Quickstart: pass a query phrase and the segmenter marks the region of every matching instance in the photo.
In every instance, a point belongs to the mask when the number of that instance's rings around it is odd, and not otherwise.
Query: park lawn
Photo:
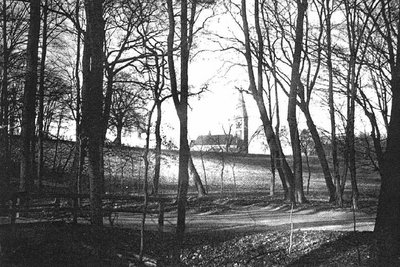
[[[289,230],[275,231],[266,229],[262,231],[212,231],[200,233],[188,233],[181,255],[182,265],[193,266],[327,266],[350,265],[375,266],[371,251],[374,241],[372,232],[304,231],[294,230],[290,254],[290,234]],[[1,250],[0,266],[127,266],[131,263],[138,265],[135,255],[139,252],[140,234],[137,228],[133,229],[113,227],[94,228],[89,225],[74,225],[66,223],[41,223],[19,225],[14,233],[7,225],[0,226]],[[211,210],[228,212],[238,206],[251,205],[265,205],[273,203],[282,203],[283,196],[278,175],[276,180],[277,190],[275,197],[269,197],[269,182],[271,177],[269,155],[241,155],[227,154],[224,158],[214,153],[203,157],[210,196],[202,201],[195,198],[195,187],[191,184],[188,212],[199,213]],[[127,193],[141,193],[143,179],[140,158],[142,149],[128,148],[120,151],[109,149],[106,155],[106,176],[110,181],[127,188]],[[359,160],[357,171],[360,195],[360,211],[375,215],[380,182],[379,175],[367,161]],[[310,188],[305,197],[310,201],[302,206],[318,209],[338,209],[328,202],[324,180],[317,159],[312,158]],[[160,261],[168,266],[174,245],[174,234],[166,233],[161,236],[156,232],[150,231],[146,233],[145,253],[148,258]],[[161,193],[175,193],[177,180],[177,152],[164,150],[161,183]],[[200,153],[193,153],[194,161],[200,175],[205,183]],[[348,180],[345,192],[345,210],[350,208],[351,188]],[[67,183],[69,174],[57,177],[59,183]],[[221,188],[221,173],[222,161],[224,159],[223,186]],[[306,189],[308,170],[304,168],[304,184]],[[62,162],[62,166],[68,166],[67,162]]]

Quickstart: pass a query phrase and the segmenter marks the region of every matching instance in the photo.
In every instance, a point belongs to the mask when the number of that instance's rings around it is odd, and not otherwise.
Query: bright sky
[[[204,84],[208,84],[208,90],[198,97],[191,97],[189,101],[189,140],[195,139],[200,135],[204,135],[209,133],[216,134],[224,134],[223,127],[228,128],[235,114],[235,108],[238,102],[238,94],[235,87],[247,89],[248,85],[247,70],[242,67],[235,67],[231,68],[227,71],[229,66],[223,61],[227,59],[243,64],[245,60],[243,56],[232,52],[204,52],[197,55],[195,59],[190,63],[189,70],[189,84],[194,87],[194,91],[198,91]],[[175,109],[171,100],[164,104],[163,121],[163,133],[176,144],[178,144],[179,136],[179,123]],[[258,110],[252,97],[245,94],[245,98],[249,119],[249,135],[250,137],[261,124]],[[241,38],[240,31],[234,30],[235,24],[226,15],[215,20],[212,25],[213,31],[219,32],[220,35],[225,35],[234,34]],[[318,127],[329,129],[329,114],[327,108],[323,108],[318,104],[312,106],[311,110],[314,120]],[[287,97],[282,93],[280,97],[281,117],[281,126],[287,126],[286,115]],[[123,137],[123,143],[127,144],[143,146],[143,140],[138,139],[135,133],[130,135]],[[198,49],[216,49],[218,48],[206,39],[197,40],[196,45]],[[261,143],[253,144],[253,152],[259,153],[263,148]],[[299,114],[299,126],[300,130],[306,128],[304,118]],[[115,137],[109,136],[111,141]]]

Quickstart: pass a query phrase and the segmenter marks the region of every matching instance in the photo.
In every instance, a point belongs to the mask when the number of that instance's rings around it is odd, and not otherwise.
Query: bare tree
[[[169,21],[168,50],[168,61],[172,94],[176,110],[179,118],[180,124],[179,160],[178,189],[178,208],[177,229],[176,231],[178,244],[182,244],[184,236],[185,226],[187,193],[189,176],[188,171],[188,164],[190,153],[188,142],[188,126],[187,111],[189,87],[188,82],[189,47],[188,40],[188,1],[182,0],[180,4],[180,24],[181,30],[180,34],[181,44],[180,50],[181,54],[180,79],[180,89],[178,92],[178,86],[175,67],[174,54],[174,37],[176,28],[175,23],[175,15],[173,1],[169,0],[167,2],[168,7]]]
[[[172,97],[176,109],[180,124],[179,159],[178,190],[178,205],[177,228],[176,230],[178,246],[181,246],[184,238],[186,211],[186,205],[189,175],[188,171],[190,152],[188,141],[188,118],[187,114],[188,108],[189,84],[188,74],[190,55],[190,49],[193,43],[194,27],[197,17],[197,11],[198,3],[202,2],[194,1],[190,3],[186,0],[180,1],[179,9],[180,13],[180,64],[180,87],[178,91],[178,86],[174,55],[174,40],[176,28],[174,4],[172,0],[167,0],[167,7],[169,23],[169,29],[167,41],[167,45],[168,63]],[[213,3],[205,2],[205,5]]]
[[[28,41],[27,48],[26,73],[24,90],[23,107],[21,130],[21,135],[23,144],[22,149],[21,169],[20,176],[20,191],[33,191],[35,173],[34,172],[35,137],[35,100],[37,89],[37,78],[38,56],[38,48],[40,28],[40,2],[35,0],[30,0],[30,9]]]
[[[381,171],[382,176],[376,222],[374,231],[377,238],[377,244],[378,254],[377,262],[381,265],[395,266],[400,264],[400,231],[398,224],[400,217],[400,181],[399,177],[400,171],[399,157],[400,153],[400,73],[399,65],[400,63],[400,50],[399,19],[400,10],[397,2],[383,0],[378,2],[380,7],[374,11],[372,8],[366,8],[374,21],[374,28],[378,34],[384,40],[383,44],[385,49],[379,50],[387,56],[390,73],[389,75],[390,85],[389,89],[392,94],[392,98],[389,127],[387,133],[387,144]]]
[[[149,100],[149,95],[146,88],[135,82],[129,74],[125,73],[121,73],[117,76],[117,80],[114,83],[112,104],[110,110],[109,128],[116,131],[116,139],[114,140],[114,144],[121,145],[122,135],[123,130],[128,132],[134,129],[141,133],[145,132],[145,113],[146,105]]]
[[[276,160],[278,172],[281,178],[284,182],[288,191],[285,193],[285,197],[291,201],[295,202],[294,185],[294,179],[292,171],[288,164],[284,155],[279,141],[276,136],[264,102],[263,73],[263,36],[261,36],[261,31],[259,30],[259,26],[256,26],[257,30],[258,53],[257,62],[257,74],[258,80],[256,85],[255,75],[253,69],[253,62],[249,28],[248,23],[246,1],[242,0],[240,8],[243,22],[243,31],[245,38],[245,56],[247,64],[250,85],[249,89],[256,103],[259,110],[265,133],[271,152]],[[259,2],[255,1],[255,21],[256,25],[259,25],[258,11]]]
[[[333,75],[332,52],[332,37],[331,22],[332,12],[330,0],[326,0],[325,6],[326,26],[326,38],[327,54],[326,56],[328,72],[328,92],[329,96],[328,98],[330,118],[331,134],[331,147],[332,153],[333,175],[335,183],[335,200],[337,205],[341,207],[343,204],[342,194],[340,180],[339,168],[338,151],[336,135],[336,121],[335,117],[334,94]]]
[[[104,188],[103,182],[104,180],[103,163],[103,121],[102,117],[103,99],[103,56],[104,36],[103,1],[89,0],[85,0],[85,8],[87,21],[83,59],[83,77],[82,100],[82,133],[87,142],[88,164],[90,187],[91,219],[91,223],[95,225],[103,225],[102,206],[102,196]]]
[[[295,36],[294,54],[293,55],[291,79],[288,108],[288,119],[291,143],[293,154],[294,171],[295,193],[296,202],[302,203],[306,201],[303,188],[302,167],[302,161],[300,143],[296,114],[296,99],[300,89],[300,69],[301,57],[303,42],[303,35],[304,19],[308,4],[306,0],[297,0],[297,18]]]
[[[10,179],[9,174],[10,160],[10,156],[9,135],[8,131],[9,127],[9,103],[8,98],[9,94],[8,90],[8,81],[9,79],[8,74],[9,54],[7,38],[7,1],[3,0],[2,5],[2,19],[3,23],[2,25],[3,53],[3,57],[2,55],[3,62],[2,66],[3,70],[0,99],[0,189],[0,193],[3,197],[8,190]],[[4,201],[0,201],[0,205],[2,205]]]
[[[192,176],[198,193],[198,197],[204,197],[206,194],[206,192],[201,180],[199,173],[198,173],[193,161],[192,155],[190,155],[189,160],[189,170]]]
[[[42,186],[42,180],[44,165],[44,152],[43,148],[44,138],[43,128],[44,114],[44,94],[45,88],[44,90],[45,69],[47,49],[48,29],[48,0],[45,1],[43,9],[42,44],[41,58],[40,65],[39,92],[39,101],[38,117],[37,121],[38,125],[38,160],[37,175],[39,190],[41,190]]]

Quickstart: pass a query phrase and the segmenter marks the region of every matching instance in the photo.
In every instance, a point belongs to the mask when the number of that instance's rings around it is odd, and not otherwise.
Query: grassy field
[[[271,164],[269,155],[245,155],[234,153],[223,153],[194,151],[192,154],[195,165],[208,192],[215,193],[232,194],[236,192],[264,192],[268,195],[272,173],[270,168]],[[142,192],[144,171],[143,154],[144,150],[140,148],[106,146],[104,153],[106,192],[127,194]],[[71,173],[75,145],[73,142],[48,140],[45,144],[45,180],[49,190],[61,190],[67,187],[72,178]],[[178,168],[178,151],[164,150],[162,154],[160,185],[160,192],[167,194],[176,192]],[[357,165],[357,174],[360,192],[361,196],[376,196],[379,190],[380,176],[373,168],[371,163],[360,156]],[[310,156],[310,182],[309,195],[321,195],[327,191],[317,156]],[[19,179],[19,139],[15,138],[12,145],[13,159],[13,180],[17,183]],[[154,169],[154,153],[149,154],[150,165],[149,180],[151,185]],[[309,172],[304,162],[304,187],[307,191]],[[282,192],[281,183],[278,174],[276,180],[276,192]],[[350,186],[350,181],[348,181],[344,198],[349,198]],[[88,190],[88,178],[84,175],[83,188]],[[189,193],[195,193],[195,187],[191,178]],[[289,155],[288,160],[291,165],[291,159]]]
[[[188,232],[180,259],[183,266],[375,266],[372,251],[374,237],[371,232],[349,232],[310,230],[306,231],[298,230],[291,234],[286,226],[279,230],[267,227],[225,230],[214,229],[201,232]],[[100,229],[84,224],[72,225],[68,223],[41,223],[20,225],[14,230],[7,225],[0,226],[0,266],[142,266],[135,258],[139,250],[140,234],[137,227],[104,227]],[[283,202],[279,176],[276,182],[277,194],[273,197],[269,197],[269,185],[271,176],[269,155],[250,155],[207,153],[193,152],[194,163],[205,185],[206,183],[210,196],[200,199],[195,198],[195,188],[191,179],[190,194],[188,205],[188,216],[227,215],[252,208],[262,210],[275,207],[284,207],[283,220],[288,220],[288,211],[291,205]],[[105,164],[106,190],[115,193],[136,193],[142,191],[143,177],[143,148],[105,147]],[[47,190],[67,190],[73,157],[74,143],[50,141],[46,143],[46,174]],[[317,158],[311,156],[311,172],[310,189],[306,196],[309,202],[296,208],[298,212],[311,211],[317,217],[321,214],[351,214],[350,206],[351,188],[348,180],[345,195],[345,209],[340,209],[329,203],[325,184]],[[372,218],[375,214],[380,181],[379,176],[368,161],[360,157],[357,163],[357,171],[360,196],[360,213],[367,214]],[[159,266],[169,266],[175,242],[173,232],[167,232],[161,235],[152,230],[145,233],[145,253],[149,258],[159,260]],[[161,174],[161,193],[174,194],[176,190],[178,167],[178,151],[163,151]],[[18,182],[18,145],[16,141],[13,146],[14,178]],[[150,154],[150,179],[152,178],[154,155]],[[308,171],[304,165],[304,186],[306,191]],[[221,173],[223,178],[223,189],[221,193]]]

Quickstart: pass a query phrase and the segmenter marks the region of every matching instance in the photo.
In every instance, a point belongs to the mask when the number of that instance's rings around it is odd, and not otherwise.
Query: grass
[[[294,243],[292,253],[288,253],[289,231],[264,231],[213,231],[187,234],[181,257],[182,265],[193,266],[345,266],[353,265],[374,266],[372,251],[373,233],[363,232],[350,233],[327,231],[295,231],[293,238]],[[94,228],[88,225],[74,225],[63,223],[22,224],[14,230],[7,225],[0,226],[0,238],[1,249],[0,266],[127,266],[131,263],[135,266],[140,265],[134,257],[139,251],[140,232],[135,229],[130,229],[114,227]],[[204,184],[206,176],[209,194],[206,198],[200,199],[195,198],[195,188],[192,181],[189,194],[188,212],[196,213],[217,212],[229,212],[233,209],[250,205],[282,205],[282,189],[277,175],[277,194],[273,197],[269,197],[269,184],[271,176],[269,155],[249,155],[206,153],[202,155],[198,152],[193,152],[194,162]],[[106,191],[128,193],[141,192],[143,181],[143,162],[141,158],[143,150],[139,148],[123,148],[107,147],[105,151]],[[46,179],[50,184],[47,190],[55,190],[51,183],[67,185],[72,162],[71,153],[74,143],[60,142],[56,156],[53,141],[46,144]],[[359,159],[357,172],[360,195],[360,211],[370,214],[375,214],[379,189],[379,176],[367,162]],[[321,210],[337,209],[328,200],[324,179],[316,157],[311,157],[312,173],[310,191],[306,196],[310,202],[299,208]],[[148,257],[161,260],[163,264],[168,265],[174,246],[174,235],[167,233],[160,235],[149,230],[146,234],[146,253]],[[163,151],[161,175],[161,193],[176,193],[178,167],[178,155],[176,151]],[[347,210],[350,206],[351,191],[349,181],[344,196]],[[225,167],[223,174],[224,189],[221,193],[221,166],[224,161]],[[14,162],[18,160],[18,146],[14,143]],[[202,157],[205,165],[205,173],[202,167]],[[18,178],[16,171],[14,179]],[[305,178],[307,170],[305,166]]]

